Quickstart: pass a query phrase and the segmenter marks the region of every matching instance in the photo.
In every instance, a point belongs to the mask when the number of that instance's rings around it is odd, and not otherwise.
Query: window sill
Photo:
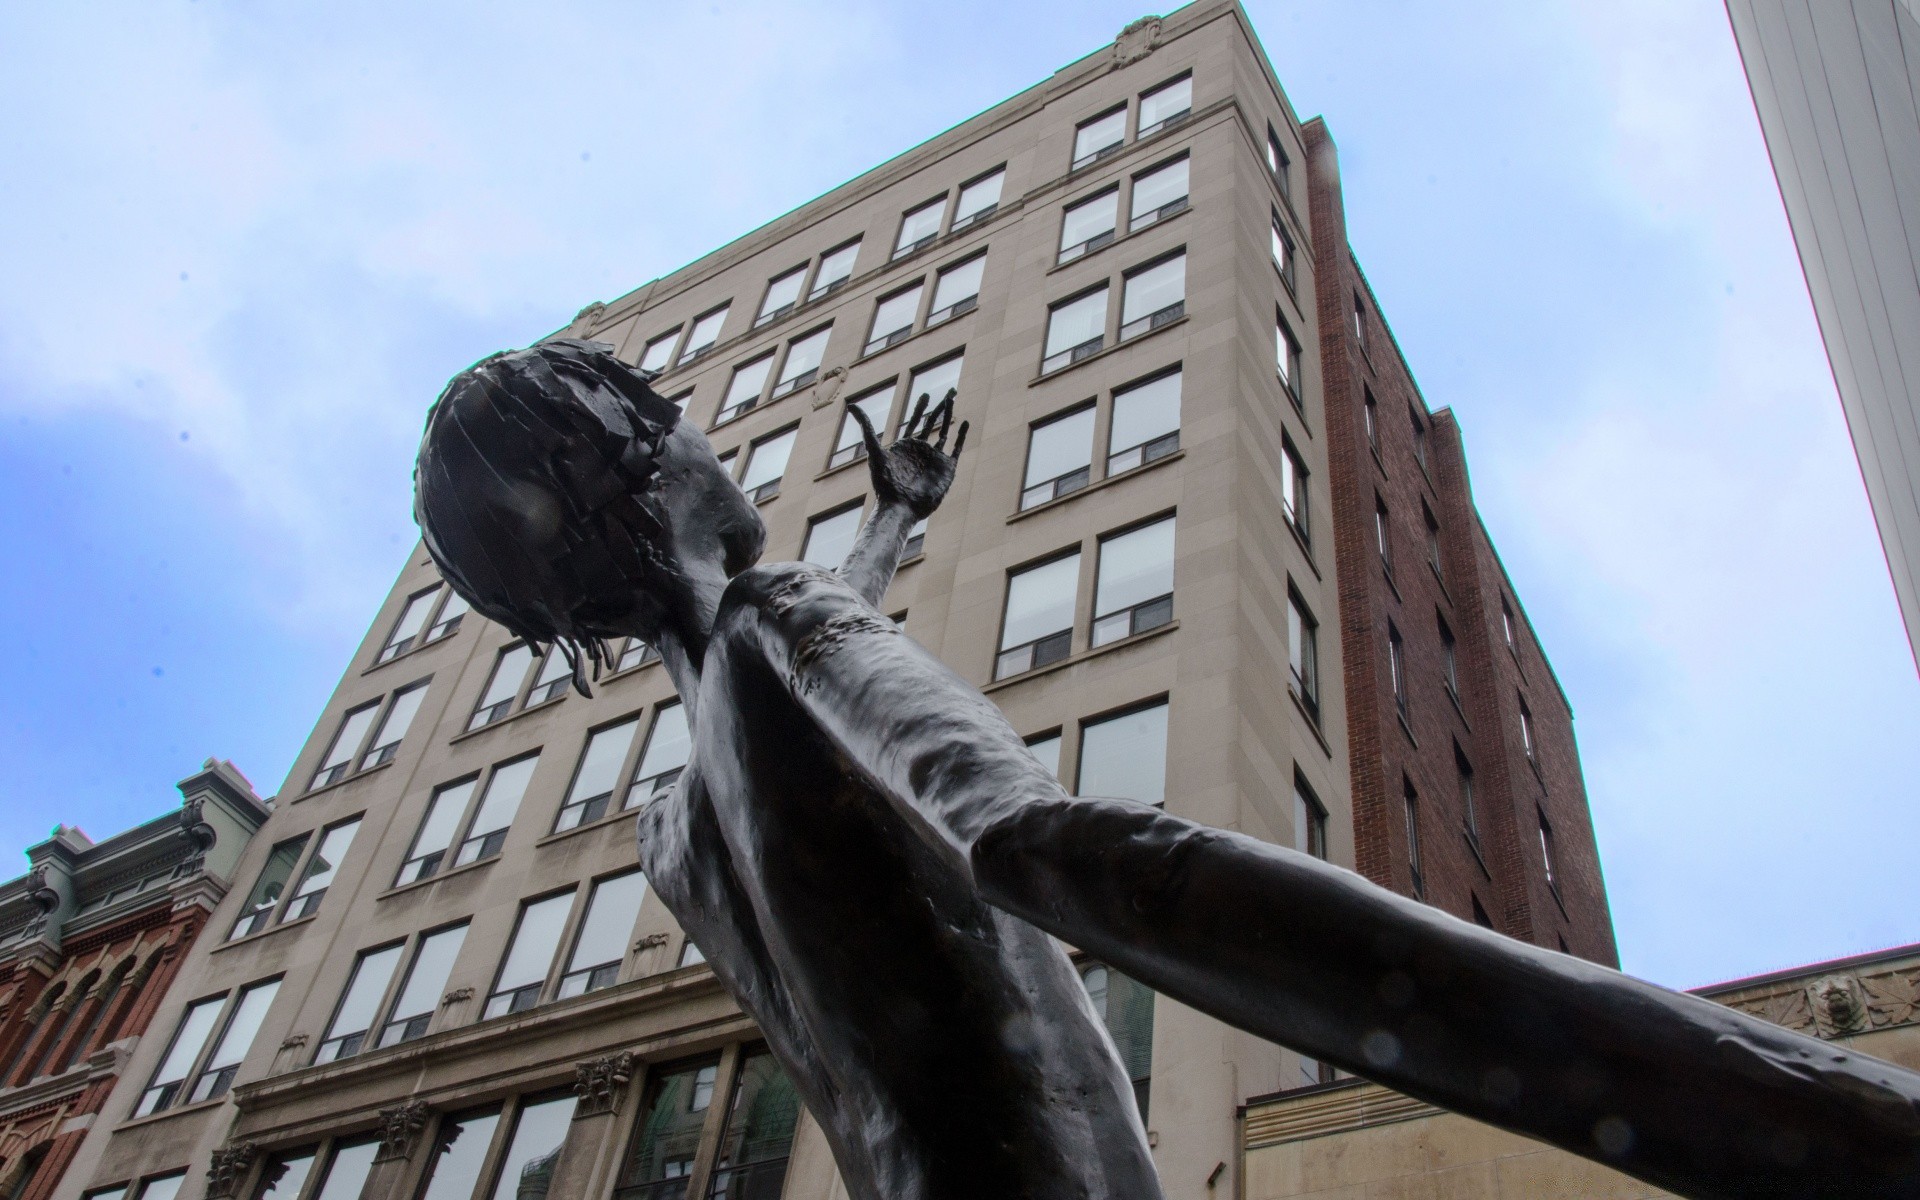
[[[310,790],[294,798],[293,803],[299,803],[342,788],[349,784],[392,766],[396,760],[390,759],[385,762],[367,767],[324,786]]]
[[[1328,759],[1332,760],[1332,751],[1317,717],[1309,709],[1290,685],[1286,691],[1290,700]]]
[[[1419,746],[1418,740],[1405,714],[1396,707],[1395,711],[1397,723],[1411,745],[1417,750]]]
[[[1550,879],[1545,882],[1549,892],[1562,914],[1563,918],[1570,922],[1571,918],[1556,883]]]
[[[231,1089],[220,1097],[191,1103],[176,1105],[168,1109],[141,1117],[130,1118],[116,1126],[116,1132],[136,1127],[144,1127],[186,1114],[204,1112],[222,1106],[232,1093]]]
[[[1488,881],[1492,881],[1491,873],[1485,862],[1483,851],[1478,839],[1471,830],[1463,826],[1462,835],[1483,875]]]
[[[1121,352],[1132,348],[1168,331],[1180,328],[1191,320],[1191,315],[1184,315],[1177,319],[1128,339],[1106,347],[1079,360],[1031,378],[1027,386],[1032,387],[1054,380]]]
[[[414,646],[391,658],[376,663],[366,668],[360,673],[362,677],[372,674],[391,665],[414,657],[452,640],[460,631],[456,628],[453,632],[431,641]]]
[[[1179,212],[1122,234],[1116,234],[1113,240],[1064,262],[1058,262],[1045,273],[1050,276],[1076,267],[1135,239],[1144,237],[1157,230],[1163,229],[1178,221],[1193,210],[1191,203]]]
[[[841,464],[828,467],[813,477],[813,482],[818,482],[846,471],[856,466],[866,464],[869,460],[865,454]]]
[[[634,676],[649,667],[660,665],[664,660],[657,655],[633,666],[618,670],[609,672],[600,680],[594,681],[603,684],[626,679]]]
[[[1177,618],[1165,625],[1071,655],[1051,663],[992,682],[981,688],[981,693],[985,695],[1059,671],[1123,648],[1136,645],[1178,630],[1180,622]]]
[[[917,342],[935,331],[948,328],[956,323],[954,319],[929,326],[925,326],[915,330],[908,336],[890,344],[868,352],[863,347],[863,353],[850,364],[849,368],[859,366],[882,357],[904,346]]]
[[[553,831],[539,838],[534,844],[535,850],[593,831],[602,829],[619,823],[623,818],[630,821],[648,806],[642,804],[629,808],[621,808],[592,822],[587,822],[565,830]]]
[[[1447,695],[1463,726],[1471,733],[1472,727],[1466,715],[1458,693],[1452,688],[1443,686],[1443,690]]]
[[[1006,523],[1011,524],[1066,505],[1079,498],[1109,486],[1135,477],[1164,465],[1184,458],[1185,452],[1184,448],[1147,463],[1104,478],[1067,494],[1012,514],[1006,518]]]
[[[524,707],[506,717],[475,729],[468,730],[449,739],[448,745],[460,743],[468,739],[475,738],[516,722],[526,716],[544,711],[563,702],[570,693],[563,691],[559,695]]]
[[[494,863],[500,858],[499,853],[491,856],[449,868],[428,877],[393,887],[375,896],[375,901],[380,902],[402,894],[419,890],[443,881],[456,875],[471,872]]]
[[[1392,566],[1382,559],[1382,575],[1390,590],[1396,602],[1405,603],[1402,594],[1397,584]]]
[[[213,947],[208,953],[217,954],[232,948],[263,940],[279,932],[300,927],[317,919],[317,912],[310,915],[279,923],[240,938],[230,940]]]

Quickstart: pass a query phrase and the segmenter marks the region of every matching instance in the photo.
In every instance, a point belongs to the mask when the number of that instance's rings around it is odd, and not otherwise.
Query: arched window
[[[99,990],[97,998],[87,1005],[84,1028],[71,1042],[69,1048],[61,1060],[50,1073],[57,1074],[71,1069],[91,1048],[90,1044],[106,1018],[109,1009],[116,1000],[127,975],[133,965],[133,959],[129,957],[119,963]]]
[[[52,1053],[72,1027],[92,987],[100,979],[100,971],[94,970],[84,977],[77,986],[67,991],[63,997],[64,1005],[56,1017],[50,1013],[39,1043],[17,1082],[24,1083],[42,1074]]]
[[[34,1032],[40,1028],[66,991],[67,985],[63,982],[51,986],[32,1010],[26,1023],[27,1031],[8,1058],[4,1071],[0,1071],[0,1085],[13,1078],[14,1069],[26,1055],[26,1051],[34,1044]],[[25,1080],[14,1080],[15,1084]]]
[[[133,1006],[145,984],[154,976],[166,951],[166,947],[162,946],[152,952],[137,970],[129,977],[129,981],[115,998],[112,1006],[113,1010],[106,1018],[104,1024],[95,1036],[101,1044],[110,1043],[119,1037],[127,1015]]]

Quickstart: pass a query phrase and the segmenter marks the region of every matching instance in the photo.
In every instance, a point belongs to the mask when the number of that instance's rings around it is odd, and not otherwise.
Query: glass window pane
[[[1060,734],[1053,734],[1027,743],[1030,753],[1057,779],[1059,775],[1059,759],[1062,740]]]
[[[685,707],[676,700],[662,705],[657,711],[635,778],[644,783],[666,772],[684,768],[690,758],[691,742]]]
[[[151,1086],[178,1082],[184,1079],[211,1035],[226,996],[221,996],[196,1002],[184,1014],[175,1040],[154,1076]]]
[[[943,311],[963,300],[976,296],[980,290],[985,262],[985,255],[980,255],[940,273],[932,305],[935,312]]]
[[[761,1048],[742,1057],[708,1196],[712,1198],[778,1196],[785,1179],[787,1162],[800,1110],[800,1100],[790,1080],[769,1052]]]
[[[1096,617],[1132,608],[1141,603],[1173,592],[1175,519],[1169,518],[1102,541],[1096,589]]]
[[[1104,336],[1106,324],[1108,288],[1101,289],[1050,310],[1048,333],[1045,348],[1047,358],[1084,343]]]
[[[524,1106],[518,1114],[513,1135],[502,1161],[493,1196],[494,1200],[544,1200],[549,1194],[554,1166],[570,1125],[577,1098],[571,1094]]]
[[[852,549],[862,524],[863,510],[859,505],[813,521],[809,526],[802,557],[803,561],[835,570],[841,566]]]
[[[426,694],[427,685],[423,683],[396,694],[386,716],[369,747],[368,758],[372,761],[383,748],[397,745],[404,737]]]
[[[543,694],[548,686],[564,680],[571,681],[571,667],[563,653],[556,647],[551,647],[543,660],[530,697],[530,703],[547,697]]]
[[[757,399],[762,391],[773,362],[773,355],[769,353],[737,368],[733,375],[721,408],[723,414]]]
[[[481,711],[512,700],[517,696],[533,661],[533,651],[523,642],[503,651],[497,660],[492,678],[478,706]]]
[[[859,408],[867,417],[878,435],[884,436],[886,432],[886,421],[892,402],[894,384],[890,383],[852,401],[850,406]],[[859,425],[849,413],[842,416],[839,433],[830,465],[837,466],[859,456],[854,451],[863,445],[863,436]]]
[[[1115,393],[1110,434],[1110,454],[1116,454],[1156,440],[1179,429],[1182,373],[1178,370]]]
[[[1181,302],[1184,297],[1184,277],[1185,255],[1181,254],[1127,277],[1121,323],[1127,324]]]
[[[497,1111],[446,1118],[441,1124],[427,1168],[427,1180],[419,1200],[472,1200],[500,1117]]]
[[[920,301],[924,288],[924,284],[917,284],[909,289],[881,301],[877,307],[869,339],[869,345],[901,330],[911,328],[917,318]]]
[[[652,340],[647,343],[639,364],[641,370],[655,372],[664,370],[671,360],[672,352],[681,330],[677,328]]]
[[[315,1059],[316,1063],[329,1062],[356,1052],[362,1047],[359,1039],[348,1045],[345,1039],[367,1033],[371,1028],[403,949],[401,943],[362,953],[358,959],[335,1016],[329,1026]]]
[[[1140,1094],[1142,1084],[1151,1076],[1154,993],[1142,984],[1121,972],[1103,966],[1090,969],[1084,977],[1092,997],[1094,984],[1093,971],[1104,972],[1097,982],[1102,990],[1096,1004],[1130,1079],[1136,1084],[1136,1095]]]
[[[574,893],[569,891],[525,905],[513,941],[502,964],[496,991],[504,992],[542,982],[557,950]]]
[[[751,448],[745,472],[741,482],[742,489],[750,493],[762,485],[779,480],[783,477],[797,436],[797,429],[792,429],[754,444]]]
[[[1190,110],[1192,101],[1192,76],[1186,76],[1141,96],[1139,125],[1143,132],[1160,123]]]
[[[568,805],[578,804],[591,798],[611,793],[617,785],[619,775],[638,727],[638,717],[594,732],[590,736],[566,799]]]
[[[229,935],[229,939],[245,936],[260,929],[279,901],[310,835],[304,834],[276,845],[271,852],[248,898],[242,914]]]
[[[372,1168],[374,1158],[379,1146],[378,1141],[367,1141],[339,1147],[335,1150],[323,1181],[311,1200],[359,1200]]]
[[[431,799],[411,852],[410,859],[419,859],[431,854],[443,852],[451,845],[454,834],[473,794],[478,780],[468,780],[438,790]]]
[[[451,592],[428,634],[428,640],[435,640],[449,635],[456,630],[462,617],[471,609],[466,599],[456,592]]]
[[[389,1026],[424,1016],[431,1017],[440,1004],[453,965],[464,942],[469,924],[464,923],[429,934],[420,941],[406,979],[389,1019]]]
[[[470,838],[506,828],[512,823],[538,760],[537,754],[495,768],[469,834]]]
[[[602,964],[622,962],[646,891],[646,879],[641,871],[632,871],[625,874],[602,880],[594,885],[567,970],[571,972]]]
[[[706,1111],[709,1107],[717,1067],[710,1062],[665,1068],[651,1076],[621,1184],[628,1187],[674,1179],[683,1179],[689,1174],[699,1148]]]
[[[1112,189],[1065,210],[1059,249],[1063,251],[1082,244],[1103,233],[1109,233],[1116,229],[1118,190]]]
[[[1295,689],[1310,703],[1317,699],[1317,648],[1314,622],[1305,612],[1298,599],[1290,596],[1288,610],[1289,663]]]
[[[220,1042],[208,1060],[205,1070],[212,1071],[239,1064],[245,1057],[277,993],[281,981],[274,980],[253,985],[242,992]]]
[[[1105,149],[1119,144],[1124,140],[1127,114],[1125,106],[1081,125],[1077,131],[1074,149],[1074,161],[1076,165]]]
[[[837,283],[851,277],[860,244],[858,240],[830,253],[822,260],[812,294],[817,297]]]
[[[148,1179],[139,1191],[138,1200],[175,1200],[181,1189],[185,1176],[184,1172]]]
[[[316,1157],[314,1150],[306,1151],[274,1159],[263,1171],[259,1185],[255,1193],[255,1200],[297,1200],[312,1170]]]
[[[785,384],[819,368],[831,329],[822,329],[791,344],[780,377],[780,383]]]
[[[916,369],[909,382],[908,401],[902,408],[901,420],[902,426],[910,417],[921,396],[930,396],[930,404],[942,401],[948,392],[957,388],[963,366],[963,356],[955,355],[939,362]],[[900,433],[896,428],[895,437]]]
[[[1167,707],[1164,703],[1083,726],[1077,794],[1129,799],[1157,805],[1164,801],[1167,722]]]
[[[1000,170],[963,188],[956,207],[955,220],[956,226],[974,215],[997,205],[1001,198],[1006,171]]]
[[[724,306],[702,317],[696,322],[688,339],[685,354],[691,355],[707,348],[716,343],[728,312],[729,306]]]
[[[1006,618],[1000,646],[1002,650],[1027,643],[1072,627],[1080,560],[1077,552],[1012,575],[1009,581]]]
[[[945,197],[943,196],[904,214],[896,250],[906,248],[938,232],[945,206]]]
[[[345,716],[326,757],[320,767],[320,773],[325,773],[352,760],[378,712],[378,703],[364,706],[349,713]]]
[[[1096,409],[1091,406],[1032,428],[1024,485],[1028,487],[1089,467],[1091,462]]]
[[[438,587],[414,596],[410,599],[387,639],[385,649],[389,652],[381,655],[383,660],[407,645],[424,628],[426,620],[439,594]]]
[[[771,280],[759,315],[763,317],[794,304],[798,301],[807,268],[804,264]]]
[[[305,896],[329,887],[342,861],[350,848],[361,822],[359,817],[333,827],[325,832],[317,849],[308,863],[296,896]]]
[[[1182,159],[1135,179],[1130,210],[1130,220],[1136,220],[1188,195],[1189,185],[1189,161]]]

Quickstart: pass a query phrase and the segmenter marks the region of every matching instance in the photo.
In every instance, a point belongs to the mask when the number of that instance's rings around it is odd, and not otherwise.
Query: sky
[[[277,789],[413,542],[409,471],[426,405],[461,366],[562,327],[587,301],[615,299],[1022,89],[1107,42],[1140,10],[1100,0],[888,6],[862,0],[654,5],[606,2],[273,5],[148,1],[0,7],[0,626],[0,852],[11,857],[63,821],[103,837],[179,803],[172,785],[211,756],[233,759],[264,795]],[[1481,511],[1571,702],[1625,969],[1686,987],[1920,939],[1906,883],[1920,827],[1920,687],[1738,57],[1720,4],[1250,0],[1248,11],[1299,115],[1324,115],[1340,150],[1350,237],[1430,405],[1460,416]]]

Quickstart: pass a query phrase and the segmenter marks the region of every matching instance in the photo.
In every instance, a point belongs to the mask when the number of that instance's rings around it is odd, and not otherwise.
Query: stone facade
[[[203,771],[181,782],[182,808],[97,844],[77,829],[60,826],[49,840],[29,849],[30,873],[0,886],[0,1194],[11,1200],[46,1200],[67,1173],[86,1174],[74,1158],[201,928],[227,888],[229,876],[252,833],[267,817],[267,808],[232,764],[209,762]]]
[[[997,703],[1071,788],[1130,795],[1204,823],[1315,851],[1395,885],[1385,825],[1356,823],[1352,765],[1382,754],[1356,751],[1356,725],[1380,729],[1378,689],[1346,667],[1349,638],[1378,632],[1346,618],[1339,448],[1357,392],[1331,385],[1318,296],[1353,277],[1342,230],[1328,243],[1308,202],[1311,147],[1237,4],[1214,0],[1129,25],[1113,45],[689,266],[579,314],[562,333],[609,342],[702,426],[762,507],[770,560],[802,558],[833,517],[868,504],[866,466],[843,445],[842,399],[871,401],[877,424],[896,429],[918,391],[956,385],[972,434],[954,488],[899,572],[883,611]],[[280,1200],[407,1198],[492,1195],[646,1198],[759,1194],[816,1200],[842,1195],[827,1148],[665,906],[636,887],[631,810],[674,778],[675,695],[658,662],[638,647],[584,699],[516,651],[505,631],[460,611],[417,548],[294,765],[277,809],[155,1020],[169,1031],[265,1009],[242,1044],[216,1047],[212,1034],[141,1047],[84,1148],[90,1173],[63,1186],[58,1200],[223,1194]],[[1086,976],[1131,1069],[1169,1197],[1229,1195],[1239,1160],[1235,1110],[1247,1097],[1320,1080],[1320,1066],[1212,1021],[1088,962]],[[1105,546],[1171,517],[1170,591],[1109,612],[1100,579]],[[1051,562],[1065,592],[1060,625],[1016,646],[1002,630],[1014,577]],[[1548,937],[1523,867],[1498,861],[1484,893],[1516,936]],[[1059,417],[1079,420],[1062,471],[1030,477],[1030,446]],[[1317,672],[1294,681],[1289,609],[1293,601],[1317,620]],[[1468,869],[1437,862],[1426,894],[1458,911]],[[1136,384],[1165,388],[1177,369],[1175,422],[1153,426]],[[1067,307],[1104,287],[1109,306],[1061,345]],[[1461,482],[1445,512],[1450,538],[1482,539]],[[1575,950],[1610,960],[1602,905]],[[1063,244],[1109,197],[1114,217]],[[1277,359],[1276,322],[1291,330],[1298,357]],[[1557,697],[1530,642],[1532,684]],[[1583,813],[1561,835],[1586,853]],[[1276,221],[1293,253],[1273,261]]]

